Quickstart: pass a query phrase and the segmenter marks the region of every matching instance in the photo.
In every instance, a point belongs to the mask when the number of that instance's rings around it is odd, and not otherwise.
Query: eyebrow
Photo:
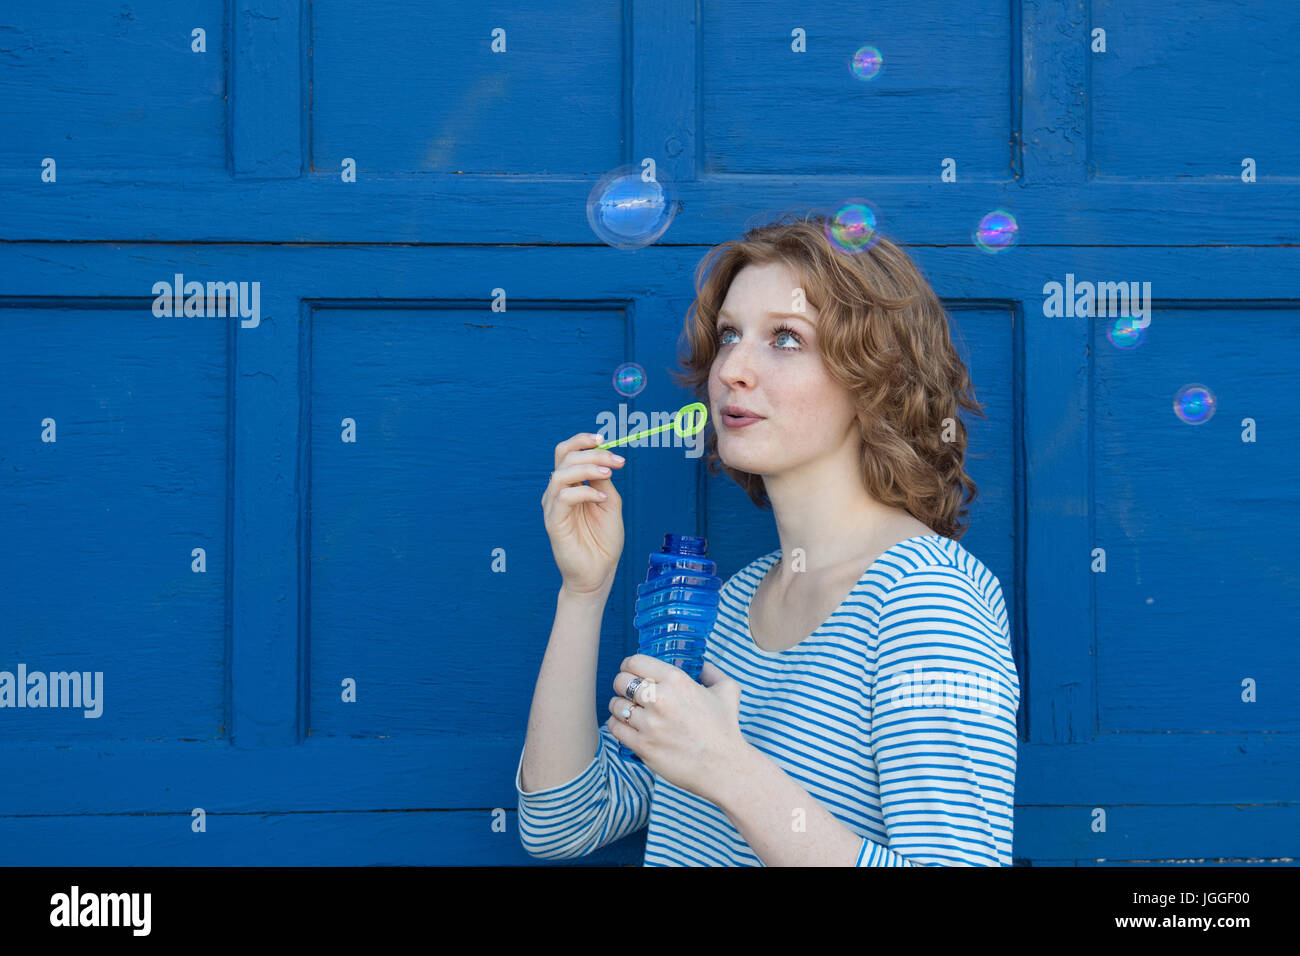
[[[778,319],[791,318],[802,321],[811,327],[816,328],[815,324],[808,319],[805,315],[797,313],[770,311],[766,314],[768,318]],[[720,310],[718,314],[719,318],[735,318],[732,314],[725,310]]]

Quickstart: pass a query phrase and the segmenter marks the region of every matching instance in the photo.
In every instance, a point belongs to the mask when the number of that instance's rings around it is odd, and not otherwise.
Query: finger
[[[566,482],[563,478],[564,471],[553,473],[541,500],[544,511],[551,513],[547,506],[548,500],[565,503],[572,507],[587,500],[600,504],[617,494],[607,480],[603,482],[595,480],[598,476],[592,475],[593,484],[586,484],[579,481]],[[602,484],[608,485],[608,490],[597,486]],[[601,497],[602,492],[606,498]],[[570,478],[576,477],[570,474]]]
[[[648,678],[643,678],[635,693],[635,704],[643,705],[653,702],[656,697],[656,683]],[[624,700],[628,702],[627,689],[631,682],[637,675],[627,672],[619,672],[613,682],[614,690]]]
[[[642,708],[623,697],[614,697],[609,700],[608,708],[612,716],[620,720],[625,722],[631,719],[632,712]]]
[[[592,486],[609,493],[613,492],[612,474],[626,465],[626,459],[611,450],[606,449],[572,450],[560,464],[556,474],[565,474],[565,470],[577,466],[595,466],[595,470],[589,468],[581,473],[581,477],[569,478],[567,484],[577,480],[584,480],[592,482]],[[607,468],[607,473],[599,472],[600,467]]]
[[[603,505],[607,499],[601,497],[600,490],[584,484],[562,487],[557,490],[555,484],[549,484],[542,497],[541,504],[548,529],[556,518],[560,504],[570,508],[576,507],[584,502],[592,502],[598,505]]]
[[[626,459],[612,450],[592,448],[592,449],[579,449],[571,451],[558,463],[557,470],[577,464],[595,463],[613,468],[624,464]]]
[[[728,675],[712,664],[711,662],[705,661],[702,667],[700,677],[700,681],[703,686],[709,687],[722,681],[728,679]]]
[[[671,664],[648,655],[640,654],[634,654],[624,659],[620,665],[620,671],[628,673],[661,683],[676,679],[676,675],[684,675],[683,671]]]
[[[612,471],[609,467],[595,462],[589,462],[567,465],[554,472],[551,479],[552,484],[560,488],[577,485],[587,481],[592,482],[592,488],[598,483],[607,483]],[[606,490],[600,487],[596,490]]]
[[[598,489],[585,485],[578,485],[562,489],[556,496],[556,501],[571,505],[576,505],[583,502],[590,501],[599,505],[604,503],[605,499],[601,497],[601,493]]]
[[[567,455],[574,451],[586,449],[593,449],[603,441],[599,435],[591,433],[579,433],[566,440],[561,442],[555,446],[554,466],[556,470],[560,469],[564,459]]]
[[[611,716],[606,720],[606,726],[617,741],[630,747],[637,736],[636,730],[628,725],[621,719]]]

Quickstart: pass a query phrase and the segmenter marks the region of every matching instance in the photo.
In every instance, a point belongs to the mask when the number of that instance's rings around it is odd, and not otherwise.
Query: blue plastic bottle
[[[717,616],[722,581],[716,574],[716,563],[707,558],[707,539],[697,536],[666,534],[661,552],[650,554],[646,581],[638,585],[633,623],[638,629],[638,653],[655,657],[679,667],[696,681],[700,679],[706,644]],[[620,756],[641,761],[631,749],[620,743]]]

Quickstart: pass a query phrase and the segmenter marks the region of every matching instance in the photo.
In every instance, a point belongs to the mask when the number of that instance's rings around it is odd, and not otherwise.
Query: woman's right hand
[[[597,593],[611,585],[622,551],[625,537],[621,509],[621,498],[610,480],[611,469],[622,467],[624,460],[608,449],[596,449],[601,438],[581,432],[555,447],[555,469],[541,500],[545,524],[556,563],[561,573],[564,588],[578,594]]]

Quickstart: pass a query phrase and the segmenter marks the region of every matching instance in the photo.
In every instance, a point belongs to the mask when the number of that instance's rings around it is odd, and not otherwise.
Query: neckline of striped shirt
[[[795,644],[778,651],[770,651],[759,645],[753,635],[750,623],[750,615],[753,599],[771,567],[780,559],[782,552],[778,549],[758,559],[757,580],[752,585],[740,578],[746,590],[745,595],[743,621],[746,640],[745,645],[749,650],[768,658],[778,659],[804,648],[830,627],[835,626],[847,607],[865,587],[868,579],[882,562],[896,550],[917,541],[936,539],[942,542],[952,540],[938,534],[926,534],[911,537],[895,543],[880,553],[860,576],[848,594],[823,622],[808,635]]]

